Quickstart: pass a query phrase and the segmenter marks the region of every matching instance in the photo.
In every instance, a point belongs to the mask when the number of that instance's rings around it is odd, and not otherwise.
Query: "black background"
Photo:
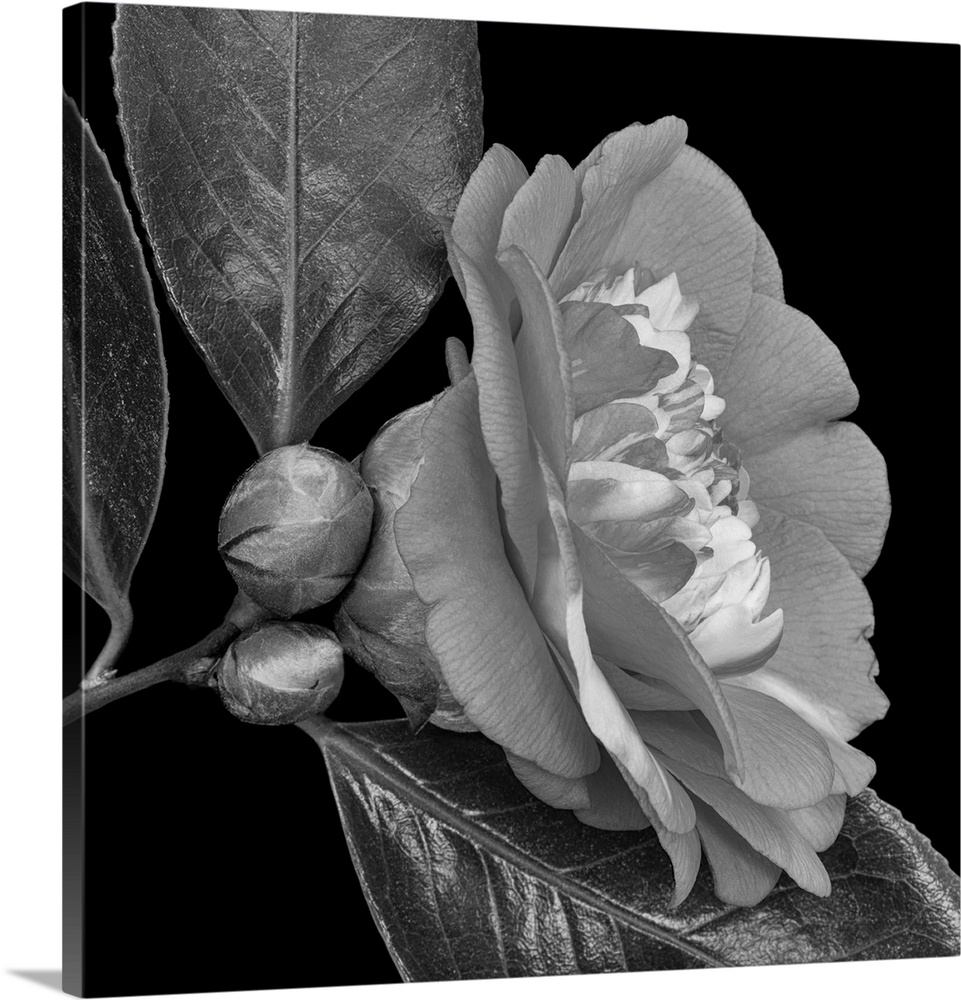
[[[779,255],[788,303],[810,315],[840,347],[863,400],[854,416],[888,460],[894,511],[884,551],[867,579],[878,623],[873,642],[891,711],[855,742],[878,762],[875,791],[902,811],[958,869],[958,675],[953,614],[957,567],[953,535],[943,523],[954,523],[954,430],[957,425],[955,350],[958,333],[958,52],[957,46],[652,32],[591,28],[482,24],[479,31],[485,101],[485,145],[503,142],[532,169],[542,153],[562,153],[573,165],[607,134],[632,123],[675,113],[689,122],[689,141],[733,176]],[[98,995],[318,986],[400,981],[363,901],[341,832],[319,749],[297,729],[251,727],[228,716],[215,694],[168,683],[108,707],[85,721],[85,992]],[[167,467],[159,513],[132,585],[136,627],[122,665],[129,670],[189,645],[216,625],[234,589],[214,547],[219,508],[234,481],[257,456],[252,443],[167,306],[157,286],[171,398]],[[353,458],[386,418],[444,388],[443,340],[454,333],[469,342],[470,322],[452,282],[427,322],[381,372],[323,425],[312,441]],[[65,11],[65,89],[77,100],[129,197],[110,71],[112,4]],[[399,706],[362,670],[353,667],[329,716],[343,721],[395,717]],[[81,594],[65,582],[65,695],[81,677]],[[104,615],[88,601],[86,653],[92,661],[106,633]]]

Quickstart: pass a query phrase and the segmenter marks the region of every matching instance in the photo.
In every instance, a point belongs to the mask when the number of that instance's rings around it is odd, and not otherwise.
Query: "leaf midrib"
[[[374,752],[369,744],[358,734],[378,723],[347,726],[338,724],[313,731],[325,751],[337,749],[360,765],[364,775],[377,777],[391,790],[403,792],[402,799],[438,818],[473,843],[554,888],[596,910],[600,910],[612,918],[713,967],[730,967],[727,963],[697,946],[683,940],[614,902],[564,879],[544,863],[527,855],[504,839],[488,830],[472,825],[458,812],[419,785],[410,781],[403,771]]]
[[[271,449],[287,444],[292,424],[296,369],[294,358],[296,347],[296,316],[299,262],[298,229],[298,120],[297,116],[298,58],[298,15],[295,11],[291,15],[291,49],[289,82],[287,143],[288,147],[286,207],[287,262],[282,313],[282,336],[279,377],[278,410],[275,414],[272,441],[268,443]]]

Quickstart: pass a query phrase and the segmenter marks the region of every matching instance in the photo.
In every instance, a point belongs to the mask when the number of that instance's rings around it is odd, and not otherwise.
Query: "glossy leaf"
[[[481,151],[481,96],[475,25],[465,22],[179,7],[120,5],[115,30],[114,71],[133,185],[168,293],[214,377],[262,451],[310,438],[322,420],[374,373],[423,321],[449,274],[441,221],[450,216]]]
[[[111,659],[125,640],[132,621],[128,596],[131,577],[153,521],[163,477],[168,399],[158,317],[143,255],[121,192],[102,153],[72,100],[63,96],[63,506],[64,571],[105,608],[114,627],[107,649]]]
[[[786,875],[762,904],[745,909],[717,901],[706,862],[688,900],[676,910],[668,909],[673,889],[671,866],[653,831],[609,832],[584,826],[571,813],[539,803],[513,776],[501,749],[478,734],[451,734],[429,726],[414,736],[405,722],[341,725],[321,719],[304,724],[323,749],[355,867],[379,928],[403,977],[413,981],[951,955],[958,953],[958,880],[925,838],[869,790],[850,802],[838,841],[821,856],[833,882],[832,896],[823,900],[797,888]]]

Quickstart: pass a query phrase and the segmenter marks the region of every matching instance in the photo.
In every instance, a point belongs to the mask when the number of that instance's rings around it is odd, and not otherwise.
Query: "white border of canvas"
[[[4,58],[0,66],[4,93],[3,217],[0,262],[4,294],[0,426],[6,429],[0,461],[0,618],[5,639],[0,690],[0,817],[0,992],[10,1000],[43,996],[43,986],[12,971],[59,969],[61,941],[60,672],[60,347],[60,136],[59,119],[61,3],[48,0],[7,4],[3,13]],[[666,29],[946,42],[961,41],[961,16],[938,0],[913,0],[909,3],[814,0],[789,5],[730,0],[668,0],[664,2],[541,0],[305,0],[193,1],[194,5],[580,24],[586,23]],[[677,1000],[710,994],[712,998],[877,996],[948,995],[947,983],[959,981],[960,959],[927,960],[614,975],[588,980],[577,977],[497,982],[505,998],[568,1000],[599,989],[609,998],[668,995]],[[238,993],[181,995],[184,1000],[261,999],[316,1000],[316,989]],[[324,997],[357,1000],[399,996],[391,987],[331,988]],[[404,998],[446,997],[449,983],[407,987]],[[492,982],[458,984],[458,1000],[488,997]]]

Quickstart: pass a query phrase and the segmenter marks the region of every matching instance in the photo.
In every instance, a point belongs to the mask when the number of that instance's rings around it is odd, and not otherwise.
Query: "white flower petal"
[[[675,390],[687,379],[691,364],[691,350],[690,339],[686,333],[678,331],[662,331],[657,329],[649,319],[639,314],[623,316],[637,332],[639,343],[643,346],[667,352],[673,356],[677,362],[677,368],[675,372],[658,380],[652,392],[656,394],[663,394]]]
[[[753,501],[738,499],[738,518],[752,529],[759,523],[760,517],[759,512],[756,505]]]
[[[726,407],[725,401],[720,397],[706,392],[704,398],[704,404],[702,412],[702,419],[709,421],[716,420],[724,411]]]
[[[596,461],[572,464],[569,477],[568,506],[572,518],[580,524],[609,520],[643,520],[682,512],[688,502],[686,495],[670,480],[661,474],[618,463]]]
[[[771,658],[779,645],[783,629],[783,613],[780,609],[758,622],[753,622],[749,610],[741,604],[722,608],[704,619],[693,631],[690,636],[692,642],[710,668],[717,673],[730,676],[751,672],[760,668]]]
[[[710,546],[715,554],[699,568],[703,576],[727,573],[732,567],[743,560],[751,558],[756,552],[756,545],[751,540],[751,529],[739,517],[723,516],[711,525],[712,538]]]
[[[693,321],[698,311],[698,304],[691,299],[686,298],[681,294],[676,273],[672,273],[642,292],[637,298],[637,302],[646,306],[650,313],[651,322],[656,329],[664,331],[685,331]]]

